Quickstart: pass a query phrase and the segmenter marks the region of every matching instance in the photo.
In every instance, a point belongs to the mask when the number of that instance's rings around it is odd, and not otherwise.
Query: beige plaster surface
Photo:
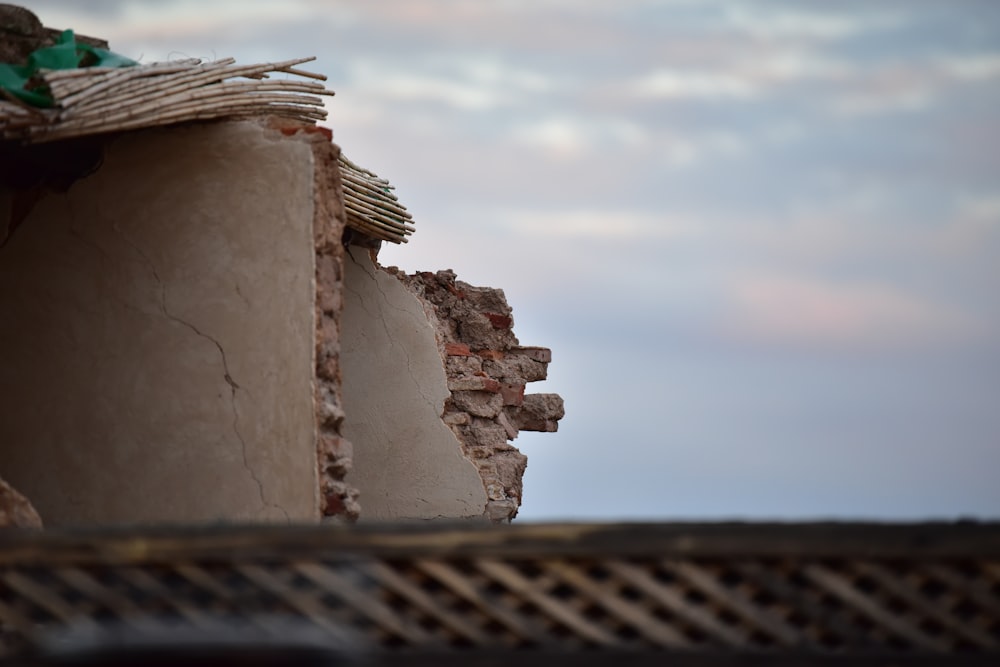
[[[111,142],[101,168],[63,194],[47,194],[0,252],[0,473],[34,503],[47,526],[124,522],[319,519],[312,384],[314,335],[313,160],[309,146],[248,121],[152,130],[127,134]]]
[[[460,442],[441,419],[449,389],[433,329],[419,301],[398,279],[374,266],[366,250],[354,248],[345,260],[345,300],[342,318],[341,362],[345,418],[342,430],[354,446],[353,468],[346,479],[361,491],[362,520],[383,519],[417,519],[482,517],[487,500],[483,483],[474,465],[462,455]]]

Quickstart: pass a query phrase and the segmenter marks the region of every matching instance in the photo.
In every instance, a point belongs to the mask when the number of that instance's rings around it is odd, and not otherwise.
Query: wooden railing
[[[0,534],[0,624],[5,654],[11,657],[93,650],[137,637],[175,644],[209,636],[305,644],[388,664],[405,654],[409,664],[519,664],[669,664],[1000,664],[1000,524],[735,524],[516,525],[503,527],[437,524],[341,527],[215,527]]]

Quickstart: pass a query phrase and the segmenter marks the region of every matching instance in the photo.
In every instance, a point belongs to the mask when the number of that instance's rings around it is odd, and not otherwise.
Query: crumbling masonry
[[[501,289],[473,286],[457,280],[453,271],[423,272],[409,275],[390,268],[424,304],[429,319],[433,322],[451,393],[442,418],[460,440],[465,455],[474,462],[482,478],[488,500],[485,514],[491,521],[504,521],[515,517],[522,498],[522,479],[528,459],[507,441],[516,438],[520,430],[554,432],[564,413],[563,401],[558,395],[549,393],[525,394],[526,383],[545,380],[552,351],[542,347],[522,347],[513,332],[512,312]]]
[[[23,85],[53,97],[46,109],[0,98],[0,306],[5,315],[0,340],[9,362],[0,367],[0,525],[51,526],[160,522],[480,518],[502,523],[516,516],[527,458],[510,444],[520,430],[555,431],[564,408],[558,395],[524,393],[527,383],[544,379],[551,354],[547,348],[519,346],[503,291],[460,283],[452,271],[408,275],[375,263],[379,242],[403,242],[415,227],[387,181],[345,159],[322,120],[320,76],[295,68],[309,58],[261,65],[188,61],[109,68],[40,70]],[[0,5],[0,61],[13,63],[72,34],[46,28],[26,9]],[[368,329],[346,329],[345,305],[359,300]],[[196,80],[197,105],[174,103],[192,84]],[[77,36],[76,45],[107,46],[104,41]],[[271,71],[310,79],[265,78]]]

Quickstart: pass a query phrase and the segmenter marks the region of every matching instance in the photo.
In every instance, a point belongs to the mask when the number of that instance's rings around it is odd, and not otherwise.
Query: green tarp
[[[65,30],[58,38],[55,45],[38,49],[30,54],[26,64],[14,64],[0,63],[0,88],[28,104],[39,107],[50,107],[54,105],[54,101],[49,90],[41,82],[32,80],[41,69],[74,69],[82,67],[125,67],[139,65],[135,61],[114,53],[108,50],[77,42],[73,30]]]

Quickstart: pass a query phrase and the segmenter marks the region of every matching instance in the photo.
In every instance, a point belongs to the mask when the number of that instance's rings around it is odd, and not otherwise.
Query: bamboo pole
[[[403,208],[401,212],[397,213],[398,209],[388,210],[367,198],[363,197],[356,191],[349,189],[345,189],[345,197],[357,210],[366,212],[369,216],[383,221],[390,226],[403,230],[409,228],[400,218],[408,218],[409,214]]]

